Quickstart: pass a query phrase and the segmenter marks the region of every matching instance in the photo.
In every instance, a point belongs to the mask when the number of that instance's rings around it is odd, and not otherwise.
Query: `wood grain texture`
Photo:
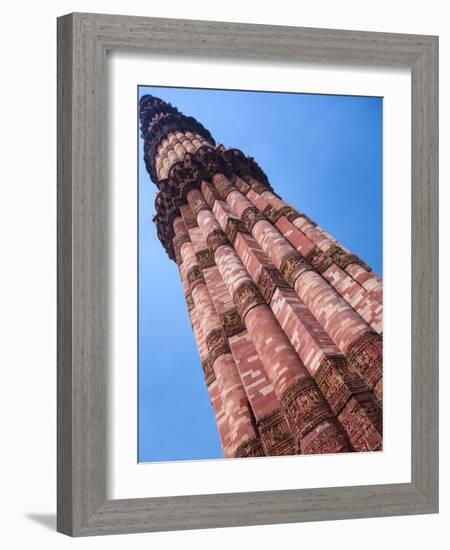
[[[57,71],[58,93],[58,123],[57,132],[58,136],[57,175],[58,180],[57,191],[58,216],[57,223],[57,277],[58,281],[57,298],[57,361],[58,365],[57,376],[57,391],[58,395],[57,414],[58,437],[57,454],[57,529],[66,533],[72,523],[72,502],[73,498],[71,468],[72,464],[71,426],[72,420],[72,387],[71,380],[72,360],[72,294],[71,290],[72,270],[71,254],[72,246],[71,220],[72,216],[71,172],[72,162],[72,103],[71,99],[72,77],[72,63],[68,53],[72,51],[72,29],[71,18],[67,17],[58,21],[58,48]]]
[[[438,510],[438,361],[437,356],[438,310],[438,37],[427,36],[149,18],[88,14],[71,14],[58,19],[58,531],[75,536],[264,524],[395,515],[432,513]],[[236,59],[271,60],[290,63],[307,62],[400,66],[411,68],[412,81],[412,482],[401,484],[120,500],[106,500],[107,460],[106,456],[108,344],[108,188],[106,170],[106,51],[125,49],[156,54],[226,57]]]

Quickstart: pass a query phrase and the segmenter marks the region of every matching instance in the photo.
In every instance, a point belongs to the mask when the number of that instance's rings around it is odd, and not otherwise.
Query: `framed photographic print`
[[[437,37],[71,13],[58,22],[58,530],[72,536],[260,524],[438,512],[437,398]]]

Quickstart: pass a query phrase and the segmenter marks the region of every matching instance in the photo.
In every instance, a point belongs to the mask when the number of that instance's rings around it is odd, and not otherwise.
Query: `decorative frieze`
[[[218,149],[227,165],[230,172],[235,174],[245,181],[247,184],[252,185],[247,179],[249,177],[256,179],[264,190],[272,190],[267,176],[255,160],[251,157],[246,157],[239,149],[226,149],[219,146]]]
[[[289,288],[290,286],[277,269],[272,267],[265,267],[265,266],[261,269],[259,277],[257,281],[257,285],[266,303],[270,304],[271,301],[276,288]]]
[[[344,427],[355,450],[359,452],[377,451],[382,450],[382,433],[377,421],[380,417],[379,411],[379,407],[373,399],[364,404],[355,399],[351,399],[344,408],[339,416],[340,422]]]
[[[198,215],[202,210],[209,210],[209,207],[202,195],[198,194],[199,195],[196,194],[194,199],[190,201],[190,204],[195,217],[196,219]]]
[[[187,153],[182,161],[179,161],[173,164],[169,171],[167,179],[167,187],[164,189],[167,194],[173,194],[173,197],[180,201],[185,201],[189,190],[198,188],[200,186],[202,179],[202,165],[197,160],[195,155]]]
[[[266,456],[262,448],[261,441],[257,436],[246,441],[239,446],[236,450],[234,454],[235,458],[254,457],[259,457]]]
[[[269,204],[264,208],[263,213],[272,223],[276,223],[277,220],[282,216],[282,212],[281,209],[276,209],[273,205]]]
[[[270,221],[275,224],[279,218],[283,216],[287,218],[291,222],[292,222],[299,217],[304,215],[295,209],[289,206],[284,206],[280,208],[277,208],[273,205],[269,203],[264,209],[263,212]],[[264,189],[262,192],[266,191],[268,189]]]
[[[313,437],[308,437],[301,443],[301,454],[326,454],[347,452],[351,449],[348,444],[346,436],[341,432],[337,430],[336,422],[335,420],[331,420],[315,433],[312,433]]]
[[[257,426],[261,439],[262,445],[266,455],[272,456],[276,456],[296,454],[297,448],[296,443],[293,437],[288,424],[284,415],[279,409],[272,413],[263,417],[258,421]]]
[[[333,262],[329,256],[328,256],[322,251],[316,247],[306,256],[306,260],[310,263],[314,270],[319,273],[323,273],[331,266]]]
[[[189,284],[190,289],[191,293],[192,291],[197,285],[202,283],[205,284],[205,280],[202,272],[199,265],[194,265],[194,266],[190,268],[186,275],[187,280]]]
[[[243,179],[252,186],[251,187],[256,193],[261,194],[268,190],[267,186],[264,184],[258,181],[254,178],[251,176],[243,176]]]
[[[192,296],[191,292],[189,291],[185,296],[185,297],[187,304],[188,310],[191,311],[193,310],[195,306]]]
[[[232,308],[219,315],[220,317],[225,334],[229,338],[245,330],[245,326],[240,315],[239,314],[237,308]]]
[[[202,362],[202,368],[204,373],[205,379],[207,386],[210,386],[216,379],[212,363],[209,357],[203,361]]]
[[[229,172],[228,168],[221,155],[215,148],[206,147],[199,148],[196,152],[196,159],[201,163],[204,177],[204,179],[211,180],[215,174],[222,174],[226,176]]]
[[[301,213],[297,210],[289,206],[285,206],[280,209],[281,215],[285,216],[290,222],[292,222],[299,217],[302,216],[304,217],[304,214]]]
[[[187,205],[186,205],[182,207],[181,206],[180,210],[184,223],[187,229],[193,229],[199,226],[198,225],[196,218],[191,208]]]
[[[157,229],[157,235],[160,241],[163,245],[167,253],[171,259],[175,260],[175,251],[173,247],[173,239],[175,235],[173,224],[174,220],[181,214],[178,206],[168,202],[167,197],[164,196],[163,192],[159,192],[156,197],[155,202],[157,212],[153,219]]]
[[[297,278],[304,272],[312,269],[312,267],[307,260],[304,259],[299,253],[295,251],[291,251],[286,254],[282,259],[280,265],[280,273],[289,284],[293,287]]]
[[[289,420],[290,426],[295,438],[299,439],[322,422],[334,416],[329,406],[324,400],[319,392],[313,379],[309,377],[300,379],[289,387],[283,395],[280,400],[281,407]]]
[[[190,242],[190,238],[187,232],[185,233],[181,233],[177,235],[173,238],[173,246],[175,258],[178,265],[181,265],[183,261],[182,259],[181,252],[181,248],[184,243]]]
[[[335,415],[339,413],[352,396],[369,391],[367,384],[361,377],[350,371],[346,360],[344,356],[337,356],[335,357],[328,357],[323,360],[315,375],[315,380],[321,392],[328,402]]]
[[[235,291],[233,295],[233,299],[240,317],[244,320],[247,313],[253,308],[261,304],[265,304],[264,299],[255,284],[249,280],[241,284]]]
[[[382,336],[372,332],[368,332],[361,335],[348,349],[346,355],[348,363],[358,372],[362,375],[364,379],[372,389],[382,377],[382,367],[383,347]]]
[[[219,229],[213,229],[208,235],[206,241],[207,241],[207,245],[210,250],[214,254],[217,249],[221,246],[225,244],[230,244],[228,238],[226,234],[223,230]]]
[[[212,252],[209,248],[196,252],[196,256],[198,263],[199,266],[202,270],[214,266],[215,264],[214,256]]]
[[[223,329],[213,329],[206,337],[206,343],[209,354],[209,360],[213,366],[217,358],[226,353],[231,353],[227,337]]]
[[[228,217],[227,224],[225,228],[225,232],[230,242],[233,244],[235,240],[236,236],[238,232],[243,233],[248,233],[246,228],[244,224],[241,220],[234,218]]]
[[[250,206],[242,212],[241,219],[247,231],[248,231],[250,234],[254,226],[258,221],[265,220],[266,218],[262,212],[258,208],[254,206]]]
[[[229,193],[235,190],[234,186],[229,180],[229,179],[221,175],[216,175],[213,180],[216,189],[221,199],[225,200]]]
[[[156,168],[156,160],[158,148],[164,139],[172,132],[185,132],[189,131],[193,133],[201,136],[213,146],[215,142],[209,131],[200,123],[192,117],[187,117],[170,104],[158,98],[148,95],[141,98],[140,103],[140,113],[141,133],[144,140],[144,159],[147,170],[155,183],[159,185]]]
[[[362,266],[366,271],[370,272],[372,268],[355,255],[347,252],[337,245],[333,245],[327,250],[327,254],[332,260],[337,265],[342,269],[344,269],[349,265],[354,263]]]

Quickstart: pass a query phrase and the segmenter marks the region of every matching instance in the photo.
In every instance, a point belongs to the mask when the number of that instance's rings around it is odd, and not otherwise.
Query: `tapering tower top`
[[[141,134],[144,141],[144,159],[147,171],[159,190],[155,201],[156,213],[154,218],[159,238],[171,259],[175,259],[173,241],[174,233],[173,222],[180,214],[180,206],[187,203],[187,195],[190,190],[201,186],[202,181],[210,181],[214,174],[221,173],[232,181],[238,176],[245,179],[249,176],[256,178],[265,189],[271,189],[268,179],[253,158],[247,157],[237,149],[226,149],[221,145],[216,146],[216,142],[209,131],[193,117],[185,115],[169,103],[151,95],[144,95],[140,100],[140,124]]]
[[[160,179],[166,179],[171,166],[178,160],[183,160],[186,153],[191,153],[203,145],[215,146],[215,142],[209,131],[193,117],[184,115],[175,107],[161,99],[151,95],[144,95],[140,101],[140,112],[141,134],[145,142],[144,151],[144,158],[147,170],[155,184],[160,188]],[[174,156],[164,155],[172,149],[176,152]],[[165,146],[160,149],[161,145]]]

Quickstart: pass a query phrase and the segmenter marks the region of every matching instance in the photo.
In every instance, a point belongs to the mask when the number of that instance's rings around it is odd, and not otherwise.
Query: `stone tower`
[[[155,221],[159,238],[169,257],[177,263],[212,405],[215,415],[225,457],[347,452],[382,450],[382,282],[365,263],[330,236],[312,220],[280,198],[257,163],[237,149],[228,149],[216,144],[209,131],[198,122],[160,99],[147,95],[140,100],[140,118],[146,167],[158,190]]]

